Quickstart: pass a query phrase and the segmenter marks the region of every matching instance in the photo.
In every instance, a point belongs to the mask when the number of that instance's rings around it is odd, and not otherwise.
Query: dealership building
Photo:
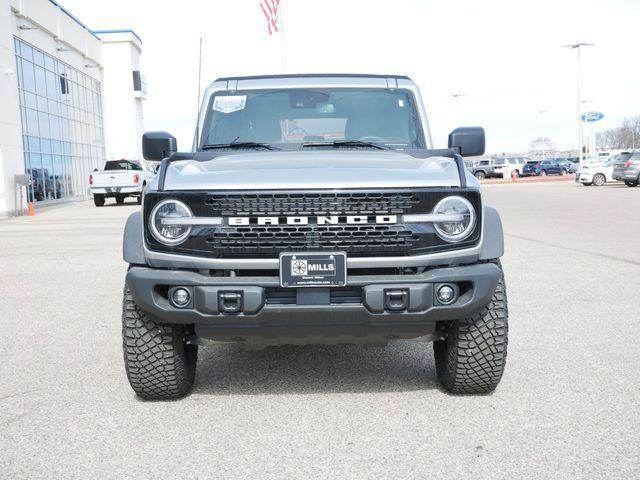
[[[146,85],[140,69],[141,40],[134,31],[121,29],[92,31],[54,0],[0,0],[0,217],[16,215],[31,201],[35,206],[89,198],[88,181],[89,171],[102,168],[105,159],[140,159],[143,113]]]

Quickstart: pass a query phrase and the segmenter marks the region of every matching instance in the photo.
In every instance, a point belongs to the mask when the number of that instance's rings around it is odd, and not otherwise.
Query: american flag
[[[279,14],[280,0],[260,0],[260,7],[265,16],[267,23],[267,28],[269,35],[279,31],[278,27],[279,19]]]

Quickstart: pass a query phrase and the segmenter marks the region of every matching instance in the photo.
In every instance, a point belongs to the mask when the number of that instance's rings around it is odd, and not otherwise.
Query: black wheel
[[[547,172],[544,170],[542,170],[539,175],[542,176],[547,176]]]
[[[590,186],[593,184],[591,183],[583,183],[583,186],[588,187],[586,186]]]
[[[481,171],[478,171],[474,174],[477,179],[481,180],[486,178],[486,176],[485,172]]]
[[[105,198],[104,195],[100,194],[94,194],[93,196],[94,204],[96,207],[100,207],[104,206],[105,202]]]
[[[126,197],[123,195],[116,195],[115,197],[116,203],[120,205],[124,203]]]
[[[446,339],[434,342],[434,352],[437,375],[444,388],[450,392],[458,394],[478,394],[491,392],[497,387],[503,374],[506,362],[508,335],[508,312],[506,290],[504,279],[502,275],[490,303],[474,316],[465,319],[448,322],[446,330]]]
[[[178,399],[187,394],[192,387],[195,379],[198,347],[194,345],[187,345],[185,339],[186,328],[182,325],[160,324],[138,308],[128,288],[125,285],[122,314],[122,332],[125,368],[130,385],[137,395],[146,399]]]
[[[598,173],[593,176],[592,181],[593,185],[597,186],[601,186],[605,184],[606,182],[606,178],[604,174]]]
[[[563,176],[567,175],[567,171],[564,169],[562,169],[560,173],[561,176]]]
[[[625,181],[625,184],[629,187],[637,187],[639,183],[638,180],[634,180],[636,181]]]
[[[142,204],[142,195],[141,195],[137,197],[137,204],[140,205]]]

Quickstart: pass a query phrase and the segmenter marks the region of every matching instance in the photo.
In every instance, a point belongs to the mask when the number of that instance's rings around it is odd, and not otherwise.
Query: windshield
[[[425,148],[424,137],[413,94],[403,89],[328,88],[310,89],[284,89],[225,92],[214,94],[207,109],[200,145],[214,145],[253,142],[278,146],[282,148],[300,148],[306,143],[345,141],[357,141],[370,142],[397,149],[414,148]]]

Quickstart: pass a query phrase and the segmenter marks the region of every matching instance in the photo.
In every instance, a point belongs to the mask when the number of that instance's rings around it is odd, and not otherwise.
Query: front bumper
[[[190,271],[133,267],[127,272],[126,282],[138,306],[161,323],[194,324],[198,336],[224,341],[251,341],[260,338],[327,336],[348,338],[374,336],[389,338],[413,338],[434,332],[436,321],[464,318],[473,314],[485,306],[490,300],[501,275],[501,268],[493,263],[478,263],[473,265],[432,269],[420,274],[402,275],[349,275],[347,282],[351,295],[348,303],[327,289],[317,288],[292,289],[279,289],[279,277],[214,277]],[[451,305],[440,305],[435,296],[435,290],[442,282],[459,286],[459,298]],[[187,287],[193,296],[188,308],[175,308],[168,300],[168,289],[178,286]],[[407,294],[406,309],[392,311],[385,302],[386,292],[391,290],[404,290]],[[236,313],[225,313],[220,303],[221,294],[241,294],[240,311]],[[291,300],[287,303],[282,301],[283,295]]]
[[[577,177],[578,180],[583,183],[592,183],[592,174],[590,173],[586,173],[582,172],[584,173],[580,173]]]

